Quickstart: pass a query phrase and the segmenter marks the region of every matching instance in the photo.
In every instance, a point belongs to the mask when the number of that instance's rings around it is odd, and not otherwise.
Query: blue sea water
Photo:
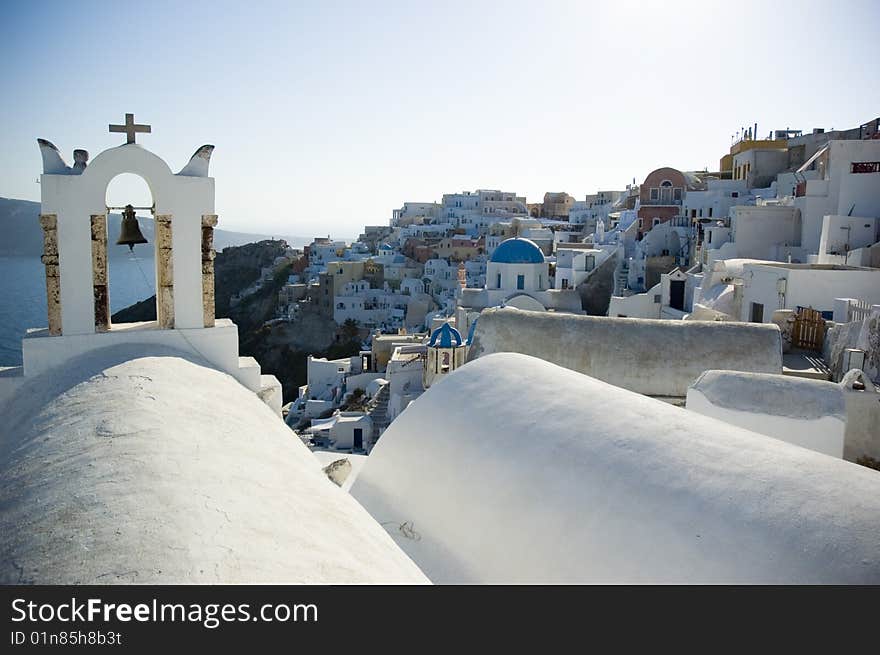
[[[0,257],[0,366],[13,366],[22,364],[21,349],[21,339],[28,328],[47,326],[47,313],[44,268],[38,257]],[[154,295],[154,259],[132,256],[128,258],[111,258],[109,265],[111,311],[115,312],[139,301]]]

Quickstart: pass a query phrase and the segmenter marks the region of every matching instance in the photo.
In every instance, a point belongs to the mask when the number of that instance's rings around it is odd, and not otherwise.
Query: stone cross
[[[125,113],[125,125],[109,125],[109,131],[112,133],[120,132],[121,133],[126,133],[127,137],[127,144],[135,143],[135,134],[139,132],[142,133],[151,133],[151,125],[137,124],[134,123],[134,113]]]

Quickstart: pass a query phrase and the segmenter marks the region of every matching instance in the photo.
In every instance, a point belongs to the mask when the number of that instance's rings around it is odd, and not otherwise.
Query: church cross
[[[119,132],[127,134],[127,144],[135,143],[135,133],[151,133],[151,126],[142,124],[134,124],[134,113],[125,113],[125,125],[109,125],[109,131],[113,133]]]

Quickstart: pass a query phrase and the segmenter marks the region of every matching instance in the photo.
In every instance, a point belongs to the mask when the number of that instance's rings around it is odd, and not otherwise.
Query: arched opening
[[[107,269],[107,290],[109,298],[110,315],[147,299],[156,294],[156,263],[155,259],[156,233],[153,213],[154,197],[146,180],[137,174],[121,173],[112,178],[106,187],[105,202],[108,209],[106,231]],[[117,245],[121,230],[123,208],[127,205],[133,205],[140,231],[148,243],[135,245],[132,249],[124,245]],[[123,322],[131,322],[156,319],[156,305],[134,308]]]

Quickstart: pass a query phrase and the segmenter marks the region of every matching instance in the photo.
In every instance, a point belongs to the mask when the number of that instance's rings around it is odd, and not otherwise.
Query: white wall
[[[556,313],[525,312],[512,309],[486,309],[480,316],[468,357],[469,361],[497,352],[517,352],[534,356],[627,389],[648,395],[684,397],[688,387],[704,370],[715,368],[770,373],[782,373],[782,350],[780,333],[776,325],[760,325],[729,322],[713,322],[596,317]]]
[[[731,238],[736,248],[736,256],[740,258],[772,259],[772,245],[781,244],[793,246],[800,245],[801,237],[801,223],[799,211],[794,207],[768,205],[766,206],[736,206],[730,209],[731,227]]]
[[[337,360],[328,360],[309,356],[307,362],[308,396],[321,400],[332,400],[332,388],[340,388],[343,380],[351,369],[350,357]]]
[[[795,309],[799,306],[808,307],[825,312],[833,312],[835,298],[854,297],[875,304],[880,303],[880,269],[853,269],[835,270],[831,266],[752,264],[746,264],[743,268],[743,299],[740,320],[746,321],[750,319],[751,303],[760,303],[764,305],[763,322],[769,322],[773,311],[780,309]],[[784,295],[779,292],[779,281],[786,280]]]
[[[95,333],[90,215],[107,214],[106,191],[109,184],[118,174],[129,173],[142,177],[150,188],[157,215],[172,215],[174,303],[174,321],[177,328],[204,328],[202,293],[202,264],[201,259],[202,215],[214,213],[214,178],[175,175],[161,158],[137,144],[126,144],[101,152],[80,175],[41,174],[41,214],[57,214],[61,295],[62,329],[64,335]]]
[[[823,217],[819,248],[820,262],[821,256],[826,254],[839,255],[844,255],[849,251],[872,245],[877,242],[878,220],[872,217],[833,215],[827,215]]]
[[[662,295],[661,285],[659,282],[646,292],[629,296],[611,296],[607,316],[614,317],[646,318],[644,319],[660,318]]]
[[[522,275],[524,279],[524,291],[542,291],[549,288],[549,267],[548,263],[528,264],[510,264],[498,263],[489,261],[487,265],[486,280],[486,289],[503,289],[510,292],[518,290],[517,283],[518,276]],[[501,284],[498,286],[498,275],[501,275]]]
[[[710,370],[701,375],[687,391],[686,409],[762,434],[837,458],[843,458],[846,424],[846,407],[842,388],[835,383],[781,375],[770,375],[730,371]]]

